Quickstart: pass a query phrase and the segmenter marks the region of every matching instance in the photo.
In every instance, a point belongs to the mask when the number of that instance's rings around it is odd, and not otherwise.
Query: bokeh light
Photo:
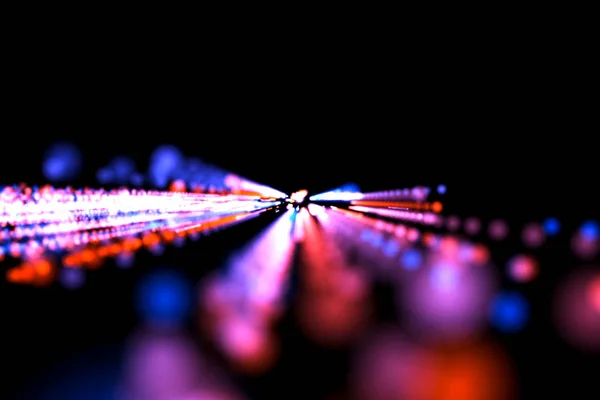
[[[56,182],[66,182],[74,180],[80,174],[83,164],[82,156],[78,147],[72,143],[64,141],[65,142],[58,142],[49,147],[45,155],[43,166],[43,171],[44,175],[49,181]]]
[[[595,352],[600,351],[600,315],[596,306],[596,288],[598,276],[597,267],[591,268],[580,268],[570,273],[558,286],[554,304],[554,312],[557,330],[570,345],[582,351]]]
[[[514,256],[509,260],[507,265],[508,269],[508,273],[511,278],[516,282],[525,283],[533,281],[537,277],[539,273],[539,263],[533,256],[520,254]]]
[[[522,330],[526,325],[529,319],[530,309],[528,301],[523,295],[518,292],[510,291],[512,292],[501,292],[497,294],[492,304],[491,313],[491,320],[494,327],[503,332],[514,333]]]
[[[164,326],[178,326],[185,321],[189,314],[191,305],[191,286],[184,276],[172,270],[165,269],[151,272],[142,280],[138,289],[136,301],[137,308],[140,315],[146,323],[153,325]]]

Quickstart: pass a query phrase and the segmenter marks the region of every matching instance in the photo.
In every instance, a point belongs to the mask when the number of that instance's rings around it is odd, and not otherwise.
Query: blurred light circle
[[[497,294],[492,304],[491,319],[492,325],[502,332],[513,333],[520,331],[525,327],[529,319],[530,310],[528,301],[523,295],[517,292],[502,292]]]
[[[600,236],[600,225],[595,221],[590,220],[583,223],[580,228],[580,232],[582,236],[586,239],[591,240],[597,240]]]
[[[85,271],[80,268],[62,268],[59,273],[59,280],[63,287],[70,289],[78,289],[82,287],[85,283]]]
[[[498,219],[497,220],[493,220],[489,222],[488,229],[488,233],[491,238],[495,240],[501,240],[505,239],[508,235],[509,231],[509,227],[506,221]]]
[[[175,399],[184,398],[196,389],[201,381],[201,361],[193,342],[188,338],[175,334],[163,334],[148,332],[141,332],[131,338],[131,342],[125,352],[124,373],[122,385],[125,393],[125,398],[138,399]]]
[[[49,147],[45,155],[43,163],[43,173],[46,178],[51,181],[62,182],[68,181],[77,178],[82,168],[82,157],[80,151],[73,143],[67,142],[57,142]]]
[[[398,304],[400,308],[407,317],[408,329],[421,337],[435,340],[452,340],[470,337],[479,333],[487,323],[490,304],[496,283],[491,268],[477,268],[471,265],[448,261],[434,256],[425,266],[403,280],[404,285],[398,296]]]
[[[572,273],[564,280],[560,284],[556,292],[554,307],[556,327],[558,332],[570,345],[583,351],[592,352],[600,352],[600,314],[596,306],[596,287],[598,276],[598,266],[587,269],[581,269]],[[593,299],[589,298],[593,293]]]
[[[544,220],[543,225],[544,231],[547,236],[556,236],[560,231],[561,225],[559,220],[553,217],[549,217]]]
[[[585,232],[581,229],[580,229],[574,233],[571,239],[571,248],[574,254],[581,259],[586,261],[590,261],[596,257],[600,251],[600,240],[591,235],[591,231]]]
[[[480,232],[481,228],[481,222],[478,218],[474,217],[469,217],[464,221],[463,228],[467,234],[472,235],[476,235]]]
[[[456,231],[460,229],[461,221],[459,220],[461,219],[456,216],[448,216],[445,221],[447,229],[451,231]]]
[[[191,291],[189,283],[185,277],[177,272],[169,270],[161,270],[152,272],[143,278],[137,290],[136,306],[139,314],[147,323],[163,325],[176,326],[184,322],[188,315],[190,309]]]
[[[538,276],[539,272],[539,267],[538,263],[536,259],[529,255],[516,255],[511,258],[508,262],[507,266],[509,275],[513,280],[517,282],[524,283],[530,282]]]
[[[150,158],[149,175],[152,183],[159,188],[165,188],[171,179],[175,178],[184,161],[183,155],[177,147],[170,145],[162,145],[155,149]]]
[[[525,226],[522,232],[522,240],[525,245],[531,248],[535,248],[539,247],[544,244],[546,238],[545,233],[543,228],[540,224],[534,223],[530,223]]]
[[[404,269],[409,270],[414,270],[418,269],[421,265],[423,258],[422,252],[415,248],[409,248],[402,253],[400,258],[400,262]]]

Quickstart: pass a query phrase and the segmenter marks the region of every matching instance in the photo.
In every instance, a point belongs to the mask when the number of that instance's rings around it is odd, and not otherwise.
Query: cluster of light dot
[[[43,286],[58,281],[69,289],[83,286],[85,269],[96,269],[110,256],[124,269],[132,265],[135,252],[143,247],[159,255],[165,243],[182,245],[187,237],[240,222],[267,211],[281,213],[274,223],[244,248],[231,255],[224,270],[201,283],[199,326],[239,371],[253,374],[265,372],[276,363],[279,349],[273,327],[287,306],[285,297],[297,256],[302,278],[296,317],[303,334],[326,346],[348,345],[368,329],[371,312],[371,291],[375,282],[391,283],[396,290],[396,308],[404,315],[403,322],[368,341],[356,370],[356,391],[378,386],[382,396],[401,387],[428,393],[424,382],[434,380],[442,387],[458,385],[455,380],[466,379],[465,385],[488,399],[511,384],[509,366],[494,343],[476,344],[489,328],[510,335],[527,329],[533,310],[527,289],[552,266],[540,263],[541,250],[566,238],[575,257],[588,267],[574,268],[557,287],[553,312],[558,332],[572,345],[589,351],[600,351],[600,267],[596,267],[600,250],[600,224],[594,220],[582,221],[574,232],[565,232],[562,222],[553,217],[516,226],[501,218],[486,220],[473,216],[443,215],[444,206],[440,200],[431,200],[432,189],[420,187],[363,193],[357,185],[349,184],[308,198],[305,189],[289,195],[193,159],[185,159],[174,146],[164,146],[154,151],[148,172],[139,173],[130,159],[119,156],[98,172],[98,180],[107,184],[140,186],[149,182],[156,190],[70,188],[7,186],[0,193],[0,260],[19,260],[5,271],[9,282]],[[169,269],[147,279],[140,285],[137,310],[148,323],[178,325],[194,305],[189,282]],[[82,161],[73,148],[63,144],[50,149],[43,170],[50,180],[69,181]],[[409,355],[424,371],[397,373],[401,383],[368,374],[368,365],[393,364],[393,354]],[[521,244],[506,261],[495,258],[496,250],[515,236]],[[467,343],[465,353],[447,352],[447,343]],[[439,366],[443,364],[464,368],[460,379]],[[471,349],[481,351],[483,359],[460,358]],[[444,184],[434,190],[438,199],[448,192]],[[488,381],[477,374],[481,374],[505,377]],[[65,168],[65,159],[77,168]]]

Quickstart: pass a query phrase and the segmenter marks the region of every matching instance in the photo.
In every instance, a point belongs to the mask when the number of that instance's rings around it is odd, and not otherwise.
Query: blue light
[[[360,187],[355,183],[346,183],[340,187],[334,190],[344,192],[352,192],[359,193],[360,191]]]
[[[159,271],[146,276],[139,286],[137,294],[137,307],[139,316],[147,322],[169,325],[178,325],[185,321],[190,308],[191,294],[189,282],[184,277],[173,271]]]
[[[384,242],[384,238],[383,235],[379,232],[372,232],[372,234],[370,242],[369,242],[373,247],[378,248],[382,246]]]
[[[112,183],[114,180],[114,173],[111,169],[107,168],[103,168],[99,170],[98,170],[96,175],[97,177],[98,182],[102,184]]]
[[[550,217],[546,219],[545,219],[543,223],[543,228],[547,236],[554,236],[558,234],[560,230],[561,226],[560,222],[556,218]]]
[[[157,148],[152,154],[150,162],[149,174],[153,184],[160,188],[164,188],[168,183],[170,179],[173,179],[177,171],[180,170],[182,162],[184,161],[181,152],[175,146],[165,145]]]
[[[132,159],[124,156],[118,156],[113,159],[110,164],[110,168],[114,173],[116,183],[121,184],[127,184],[131,176],[135,171],[136,168],[135,163]]]
[[[383,244],[382,253],[387,257],[392,257],[396,256],[399,252],[400,251],[400,247],[398,243],[394,240],[392,239],[387,241]]]
[[[437,190],[438,194],[442,195],[446,193],[447,189],[445,185],[441,184],[439,186],[438,184]]]
[[[43,174],[48,180],[60,182],[72,180],[78,176],[82,167],[82,158],[78,148],[74,145],[68,142],[59,142],[51,146],[45,154],[43,165]]]
[[[415,249],[408,249],[402,254],[401,258],[401,262],[404,268],[408,270],[413,270],[418,269],[422,262],[422,256],[421,252]]]
[[[367,243],[371,241],[372,236],[372,232],[370,230],[366,229],[362,231],[360,235],[360,238],[362,241]]]
[[[600,235],[600,225],[595,221],[590,220],[585,222],[584,222],[580,228],[581,233],[586,239],[593,240],[597,239]]]
[[[514,333],[523,329],[529,320],[529,304],[524,296],[517,292],[504,292],[497,295],[492,305],[491,320],[494,327],[503,332],[508,333]]]
[[[61,268],[59,278],[61,283],[65,288],[74,290],[80,288],[84,285],[85,281],[85,275],[84,271],[80,268]]]

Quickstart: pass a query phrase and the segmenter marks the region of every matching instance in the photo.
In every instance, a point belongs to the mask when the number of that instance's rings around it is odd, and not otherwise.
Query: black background
[[[517,223],[553,215],[567,220],[573,226],[583,219],[598,217],[596,123],[589,97],[589,83],[581,71],[587,64],[573,59],[576,68],[568,69],[535,56],[490,54],[468,58],[452,51],[432,54],[430,58],[393,56],[394,51],[357,53],[350,48],[344,55],[323,50],[317,53],[276,50],[262,54],[250,48],[227,59],[197,50],[195,55],[149,53],[143,56],[126,49],[109,57],[110,51],[85,51],[73,59],[54,51],[43,52],[33,61],[14,60],[14,73],[7,75],[0,148],[0,183],[42,183],[41,164],[44,150],[55,140],[68,139],[79,145],[85,157],[85,171],[76,185],[95,185],[95,171],[117,154],[133,155],[142,170],[152,149],[161,144],[177,144],[188,156],[195,156],[288,193],[304,188],[315,193],[349,182],[357,182],[364,191],[447,184],[446,211],[464,216],[501,217]],[[80,294],[2,286],[3,381],[20,385],[36,372],[93,348],[110,359],[110,350],[135,326],[135,316],[129,305],[131,291],[140,273],[134,269],[125,277],[114,272],[100,272]],[[542,317],[524,338],[511,342],[524,375],[524,398],[534,398],[561,390],[589,390],[587,375],[593,370],[592,360],[563,349]],[[216,235],[192,247],[169,250],[159,261],[145,255],[146,265],[177,264],[190,270],[199,256],[207,259],[207,269],[216,268],[231,246],[252,236],[261,226],[258,221]],[[560,270],[537,286],[540,305],[548,300],[548,290],[560,276]],[[300,339],[292,342],[292,351],[310,358]],[[326,380],[315,371],[313,379],[324,387]],[[316,394],[301,392],[307,399]],[[332,369],[325,363],[321,372]]]

